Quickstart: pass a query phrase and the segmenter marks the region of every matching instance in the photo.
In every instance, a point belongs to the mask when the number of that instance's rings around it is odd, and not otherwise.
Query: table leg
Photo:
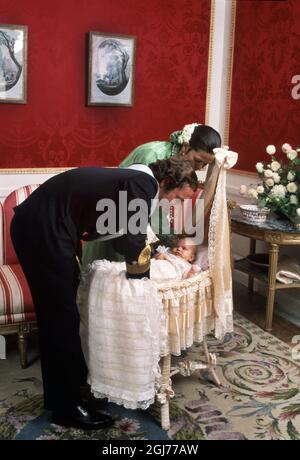
[[[248,290],[250,294],[253,294],[254,290],[253,288],[254,284],[254,279],[253,275],[249,274],[248,283]],[[250,255],[251,255],[255,254],[256,248],[256,240],[254,239],[250,239]]]
[[[268,293],[266,309],[265,328],[268,332],[272,330],[272,326],[273,314],[275,294],[276,284],[276,277],[278,260],[279,248],[278,244],[271,244],[269,251],[269,261],[268,284]]]
[[[169,398],[168,389],[170,389],[170,381],[171,359],[171,355],[170,353],[162,358],[162,380],[160,388],[159,387],[158,398],[161,403],[161,425],[164,430],[168,430],[170,427],[169,403]]]

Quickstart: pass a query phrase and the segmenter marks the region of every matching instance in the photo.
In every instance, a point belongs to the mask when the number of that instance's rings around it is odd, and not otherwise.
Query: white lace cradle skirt
[[[216,318],[212,300],[211,281],[208,270],[188,279],[158,283],[152,270],[152,279],[137,280],[133,279],[128,280],[125,275],[125,264],[105,261],[94,261],[88,272],[84,274],[78,290],[78,303],[81,319],[81,340],[89,372],[89,381],[92,391],[96,397],[106,397],[111,401],[133,409],[140,408],[145,409],[154,402],[157,384],[160,380],[159,358],[169,353],[180,355],[182,350],[188,348],[195,342],[201,343],[204,336],[214,330]],[[231,330],[232,317],[228,316],[228,330]]]

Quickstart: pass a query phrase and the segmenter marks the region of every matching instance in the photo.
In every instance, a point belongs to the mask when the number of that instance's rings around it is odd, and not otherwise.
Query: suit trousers
[[[51,249],[51,242],[38,239],[39,230],[35,228],[35,235],[32,235],[32,230],[17,213],[12,220],[11,229],[11,237],[19,260],[29,285],[36,311],[39,334],[40,355],[44,392],[44,400],[45,408],[49,410],[65,410],[80,403],[80,386],[86,382],[87,374],[87,369],[81,346],[79,330],[80,326],[80,319],[76,301],[76,295],[79,282],[79,269],[75,254],[57,253],[57,245]]]

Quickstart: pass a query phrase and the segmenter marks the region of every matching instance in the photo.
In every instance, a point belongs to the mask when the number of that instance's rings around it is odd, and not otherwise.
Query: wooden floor
[[[266,298],[255,292],[253,295],[249,294],[247,287],[239,283],[233,283],[234,305],[234,309],[251,321],[262,328],[264,328],[265,322],[265,314]],[[294,336],[300,334],[300,328],[284,319],[276,314],[276,304],[275,307],[275,312],[273,320],[273,329],[271,333],[278,338],[290,345],[292,345],[291,341]]]

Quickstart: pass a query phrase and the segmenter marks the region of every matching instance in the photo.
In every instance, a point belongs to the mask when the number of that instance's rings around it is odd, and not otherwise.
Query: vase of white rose
[[[276,147],[273,145],[268,145],[266,151],[271,157],[269,162],[260,162],[256,164],[256,169],[262,182],[257,188],[257,205],[261,208],[267,207],[275,213],[292,221],[297,228],[300,223],[300,159],[298,158],[299,148],[293,149],[290,144],[286,143],[282,145],[282,151],[284,154],[284,159],[276,158]]]
[[[269,161],[265,162],[260,162],[256,164],[256,169],[262,182],[256,188],[256,198],[258,207],[263,208],[268,208],[275,213],[292,221],[296,228],[300,228],[300,160],[298,155],[300,151],[299,148],[293,149],[290,144],[284,143],[281,148],[286,158],[282,159],[276,157],[276,147],[272,145],[267,146],[266,151],[271,157]]]

